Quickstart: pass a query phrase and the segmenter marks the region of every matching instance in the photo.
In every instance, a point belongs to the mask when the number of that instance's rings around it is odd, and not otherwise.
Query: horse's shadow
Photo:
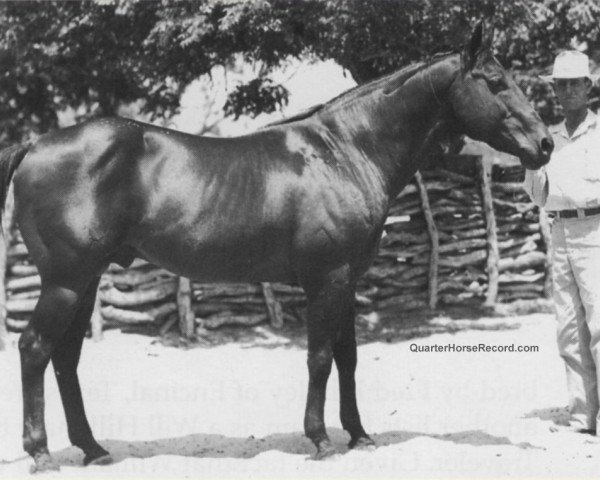
[[[242,438],[211,434],[193,434],[185,436],[146,441],[105,440],[100,442],[111,454],[114,464],[130,458],[149,458],[161,455],[170,455],[201,458],[225,458],[248,459],[268,451],[275,451],[312,458],[315,452],[314,445],[300,432],[271,434],[263,438]],[[540,448],[526,442],[514,443],[507,437],[494,436],[481,430],[473,430],[446,434],[434,434],[406,431],[392,431],[371,435],[378,447],[403,443],[418,437],[424,437],[461,444],[467,444],[478,446],[506,445],[521,449],[533,449]],[[53,453],[54,459],[61,465],[66,466],[83,465],[83,455],[80,450],[74,447],[69,447]],[[349,451],[347,444],[349,437],[342,429],[328,429],[332,441],[340,454],[344,455]]]
[[[538,418],[545,421],[551,421],[557,425],[568,425],[570,417],[568,407],[551,407],[549,408],[532,410],[532,411],[525,414],[522,418],[528,419],[529,418]]]

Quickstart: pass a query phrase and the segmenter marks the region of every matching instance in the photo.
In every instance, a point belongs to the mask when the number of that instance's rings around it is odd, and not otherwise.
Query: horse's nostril
[[[553,140],[550,138],[546,137],[542,139],[540,144],[542,152],[546,155],[550,155],[553,150],[554,146]]]

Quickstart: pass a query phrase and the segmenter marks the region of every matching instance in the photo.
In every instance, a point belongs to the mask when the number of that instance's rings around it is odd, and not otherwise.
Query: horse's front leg
[[[344,315],[334,342],[333,355],[338,370],[340,397],[340,417],[343,428],[350,434],[351,439],[349,444],[349,448],[370,448],[376,445],[366,433],[362,425],[357,405],[356,393],[355,372],[357,364],[357,346],[355,332],[355,315],[354,292],[353,290],[352,299],[348,303],[348,310]]]
[[[333,359],[334,346],[340,327],[347,319],[344,318],[351,309],[351,305],[354,300],[354,283],[349,266],[344,266],[331,271],[317,279],[313,279],[303,282],[308,300],[308,316],[307,320],[308,338],[308,358],[309,382],[304,425],[306,436],[311,439],[317,448],[316,459],[321,459],[336,453],[327,434],[324,421],[324,409],[327,381],[330,375]]]

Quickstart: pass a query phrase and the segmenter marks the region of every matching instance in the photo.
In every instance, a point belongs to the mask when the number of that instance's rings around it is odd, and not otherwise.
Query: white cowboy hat
[[[589,64],[589,59],[587,55],[581,52],[574,50],[568,50],[558,54],[554,62],[552,74],[540,76],[541,79],[548,82],[552,82],[556,79],[588,78],[594,83],[599,77],[599,75],[590,73]]]

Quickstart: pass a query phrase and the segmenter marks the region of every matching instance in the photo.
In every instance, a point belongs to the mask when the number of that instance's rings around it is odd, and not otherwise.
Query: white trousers
[[[554,219],[552,226],[553,266],[553,292],[558,326],[557,337],[559,352],[565,363],[572,426],[584,429],[595,429],[600,420],[599,407],[599,391],[598,372],[600,372],[600,215],[579,219]]]

